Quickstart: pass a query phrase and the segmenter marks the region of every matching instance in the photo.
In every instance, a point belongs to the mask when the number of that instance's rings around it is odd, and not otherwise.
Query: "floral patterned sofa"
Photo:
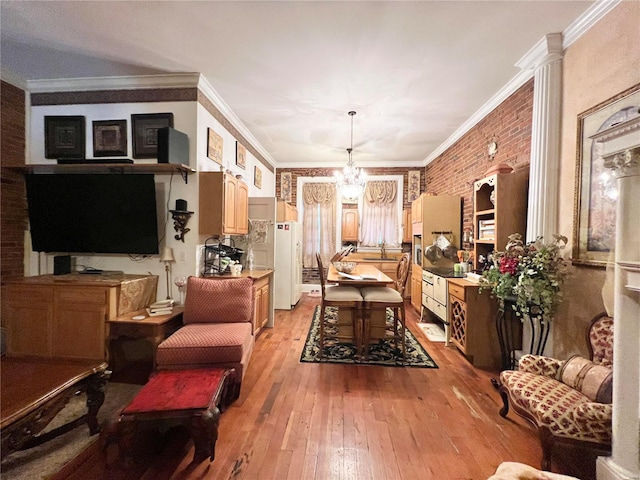
[[[499,391],[504,403],[499,415],[506,417],[510,405],[516,413],[528,420],[538,429],[542,450],[542,470],[550,470],[552,450],[556,444],[577,444],[607,454],[611,450],[612,413],[613,318],[602,312],[592,320],[587,331],[587,344],[589,348],[589,359],[578,356],[562,361],[547,357],[534,355],[525,355],[520,359],[518,371],[501,371]]]

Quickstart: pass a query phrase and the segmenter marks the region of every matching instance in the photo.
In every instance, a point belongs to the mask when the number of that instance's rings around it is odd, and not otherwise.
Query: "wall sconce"
[[[186,226],[191,216],[194,212],[187,210],[187,201],[182,199],[177,199],[176,202],[175,210],[170,210],[174,224],[174,230],[179,233],[173,237],[177,240],[184,242],[184,235],[190,231]]]
[[[171,247],[164,247],[160,259],[160,261],[165,263],[166,280],[167,288],[167,295],[166,299],[171,299],[170,280],[170,263],[175,261],[173,250]]]

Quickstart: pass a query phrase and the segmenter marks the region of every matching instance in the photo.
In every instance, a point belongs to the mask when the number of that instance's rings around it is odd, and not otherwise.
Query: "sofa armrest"
[[[550,357],[528,354],[522,356],[519,362],[519,371],[526,372],[551,378],[556,378],[558,373],[564,362]]]
[[[554,435],[557,436],[592,442],[607,445],[611,445],[612,427],[612,404],[607,404],[595,402],[584,402],[570,409],[563,413],[558,408],[551,408],[546,411],[539,420],[540,423],[549,427]]]

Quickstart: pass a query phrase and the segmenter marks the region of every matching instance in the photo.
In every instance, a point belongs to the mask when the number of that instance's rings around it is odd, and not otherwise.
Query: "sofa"
[[[220,367],[235,370],[231,395],[235,398],[239,397],[241,383],[246,371],[254,346],[253,318],[255,293],[252,278],[211,278],[190,276],[187,281],[187,289],[183,317],[183,326],[158,345],[156,356],[156,368],[161,369],[186,369]]]
[[[518,370],[507,370],[500,373],[499,391],[504,403],[499,415],[506,417],[510,406],[519,415],[531,422],[538,431],[542,449],[542,470],[550,470],[552,451],[556,445],[577,445],[605,454],[610,454],[612,429],[613,333],[613,318],[602,312],[590,322],[586,335],[590,358],[575,355],[564,361],[537,355],[524,355],[519,362]]]

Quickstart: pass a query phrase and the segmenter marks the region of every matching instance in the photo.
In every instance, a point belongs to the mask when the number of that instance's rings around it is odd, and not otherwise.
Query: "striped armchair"
[[[254,345],[253,319],[254,313],[254,292],[253,281],[249,278],[205,278],[192,276],[188,278],[183,318],[184,325],[160,344],[156,354],[156,364],[158,369],[187,369],[213,367],[235,368],[235,385],[233,395],[236,399],[239,394],[241,382],[246,370]]]
[[[504,403],[499,415],[506,417],[510,404],[515,412],[529,421],[538,429],[543,454],[542,470],[550,470],[552,450],[555,444],[578,444],[606,454],[611,450],[612,418],[613,319],[602,312],[592,320],[587,332],[587,342],[589,349],[590,359],[574,356],[565,361],[537,355],[525,355],[520,359],[518,371],[501,371],[499,391]]]

